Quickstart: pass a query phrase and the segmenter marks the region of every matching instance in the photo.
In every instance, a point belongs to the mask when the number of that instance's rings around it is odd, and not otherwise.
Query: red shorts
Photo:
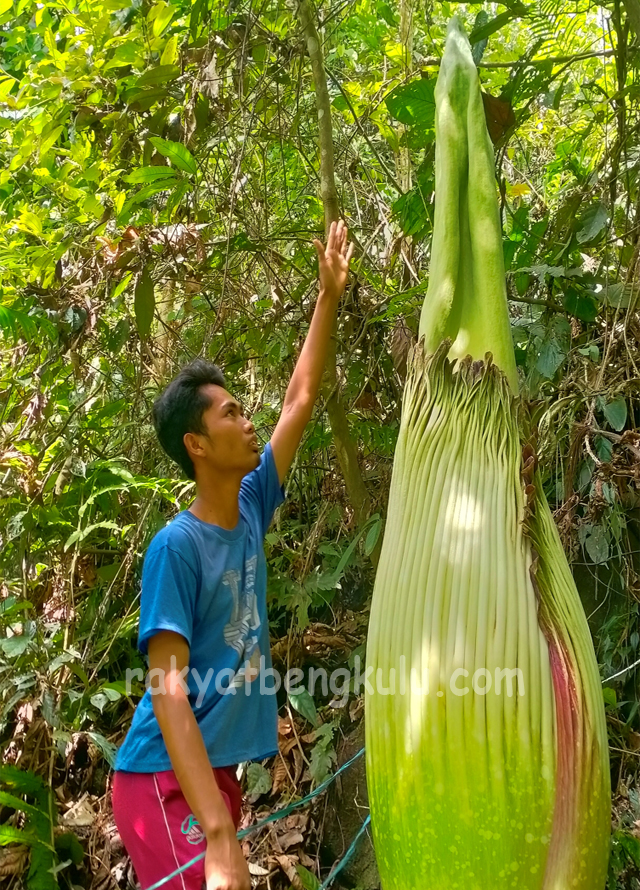
[[[173,770],[151,773],[137,773],[118,771],[114,773],[112,788],[112,803],[114,819],[122,841],[130,857],[142,890],[146,890],[158,881],[206,850],[205,836],[182,792]],[[242,793],[235,766],[213,769],[216,782],[237,829],[240,819]],[[201,890],[204,882],[204,857],[163,885],[159,890]]]

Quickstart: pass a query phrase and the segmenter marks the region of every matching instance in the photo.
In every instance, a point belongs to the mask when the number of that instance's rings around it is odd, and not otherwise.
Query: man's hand
[[[271,447],[280,484],[282,484],[293,459],[305,428],[311,417],[326,360],[328,347],[338,305],[346,284],[353,247],[347,243],[347,229],[344,222],[331,223],[326,249],[316,238],[313,242],[318,254],[320,291],[309,330],[287,390],[282,412],[271,439]]]
[[[348,246],[347,237],[347,228],[343,220],[331,223],[326,249],[317,238],[313,242],[318,254],[320,291],[335,300],[339,300],[345,288],[349,270],[349,265],[353,252],[353,243]]]
[[[251,890],[251,881],[249,869],[232,824],[230,829],[220,831],[208,837],[205,859],[205,872],[206,890]]]

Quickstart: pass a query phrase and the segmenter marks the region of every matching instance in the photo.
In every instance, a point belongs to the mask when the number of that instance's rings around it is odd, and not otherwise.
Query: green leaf
[[[115,327],[110,333],[108,337],[108,345],[109,349],[112,354],[119,354],[129,337],[130,333],[130,323],[128,317],[122,317],[117,323]]]
[[[191,39],[195,40],[198,30],[199,23],[204,20],[204,16],[208,9],[208,0],[196,0],[191,9],[190,21],[189,28]]]
[[[609,542],[604,528],[599,525],[591,527],[589,532],[585,539],[584,545],[587,552],[593,563],[597,565],[605,563],[609,557]]]
[[[161,155],[168,158],[176,167],[194,176],[197,171],[197,166],[194,157],[186,147],[179,143],[163,139],[159,137],[150,137],[150,141]]]
[[[33,319],[24,312],[8,307],[0,305],[0,328],[4,333],[11,332],[15,340],[21,332],[27,340],[31,339],[37,335],[37,328]]]
[[[28,890],[58,890],[58,883],[52,871],[55,864],[55,857],[54,852],[41,845],[33,849],[29,871],[27,877],[26,883]]]
[[[327,590],[335,589],[339,583],[343,572],[350,560],[362,535],[373,525],[379,520],[379,515],[374,513],[358,531],[342,555],[335,569],[329,573],[324,573],[321,577],[323,580],[318,585],[320,589]]]
[[[376,545],[380,532],[382,524],[382,520],[377,513],[376,518],[368,532],[365,541],[364,549],[367,556],[371,554]]]
[[[111,529],[115,530],[119,529],[119,525],[115,522],[111,520],[107,520],[92,524],[83,529],[78,529],[69,536],[64,546],[64,550],[67,551],[74,543],[83,541],[85,539],[95,530],[101,528]]]
[[[94,194],[89,194],[85,196],[82,206],[82,208],[85,213],[89,213],[97,219],[101,218],[104,212],[104,207]]]
[[[64,127],[60,126],[55,128],[43,138],[40,146],[39,155],[41,159],[44,157],[49,150],[56,142],[63,131]]]
[[[11,793],[0,790],[0,803],[15,810],[20,811],[28,815],[39,817],[44,817],[48,819],[48,814],[37,807],[24,801]]]
[[[623,430],[626,424],[627,418],[627,407],[624,398],[618,398],[604,406],[604,414],[609,424],[614,430],[619,431]]]
[[[422,130],[432,130],[435,125],[435,100],[434,96],[435,80],[431,79],[422,79],[397,87],[384,101],[391,116],[407,126],[414,126]]]
[[[288,693],[289,700],[294,708],[313,725],[317,725],[319,719],[316,707],[313,698],[305,688],[299,693]]]
[[[91,704],[95,707],[102,713],[105,707],[109,702],[108,696],[100,692],[91,696],[90,699]]]
[[[124,177],[125,181],[131,183],[147,183],[162,179],[174,178],[176,173],[174,168],[162,166],[144,166],[136,169],[131,173]]]
[[[610,462],[612,457],[613,445],[609,439],[603,436],[597,435],[594,440],[598,457],[604,462]]]
[[[168,218],[171,219],[176,210],[178,209],[185,195],[189,190],[190,186],[188,182],[182,181],[173,191],[169,197],[168,197],[165,209]]]
[[[523,273],[526,272],[533,274],[543,283],[547,275],[552,278],[569,277],[569,272],[575,270],[568,270],[563,266],[552,266],[545,264],[540,264],[527,267],[523,267],[514,271]]]
[[[612,836],[612,847],[619,846],[623,850],[626,857],[635,867],[640,868],[640,839],[631,834],[618,829]],[[627,865],[626,861],[623,866]]]
[[[154,105],[163,102],[169,95],[167,89],[163,87],[140,88],[136,86],[125,91],[124,98],[130,109],[136,111],[140,112],[149,110]]]
[[[605,292],[605,301],[606,305],[615,308],[629,308],[634,295],[632,285],[618,282],[608,286]]]
[[[4,784],[11,788],[16,794],[26,794],[36,797],[41,803],[48,799],[49,790],[42,779],[31,771],[22,769],[12,764],[2,764],[0,767],[0,783]]]
[[[527,9],[522,3],[514,3],[509,11],[501,13],[489,21],[481,22],[477,20],[473,30],[469,36],[469,40],[472,46],[481,42],[499,30],[510,21],[515,18],[526,14]]]
[[[176,12],[176,8],[168,4],[160,2],[156,5],[152,11],[155,15],[153,17],[152,32],[154,37],[159,37],[172,20]]]
[[[18,229],[37,236],[41,236],[43,232],[41,219],[34,213],[30,211],[24,211],[17,222]]]
[[[321,884],[315,875],[303,866],[298,863],[295,867],[299,878],[304,890],[320,890]]]
[[[484,54],[488,41],[488,35],[479,37],[475,42],[470,40],[472,47],[472,55],[474,62],[478,65]],[[478,33],[480,29],[486,26],[489,22],[489,16],[486,10],[481,10],[477,15],[474,24],[474,28],[471,36]]]
[[[314,782],[318,785],[327,779],[330,774],[332,765],[336,760],[336,753],[323,739],[315,744],[311,752],[309,769]]]
[[[598,362],[600,357],[600,351],[597,345],[592,343],[584,347],[578,348],[577,352],[582,355],[587,357],[593,362]]]
[[[92,740],[112,769],[115,765],[117,747],[106,739],[101,733],[93,731],[87,731],[87,736]]]
[[[432,217],[433,209],[428,202],[428,197],[420,184],[411,190],[400,196],[392,205],[393,212],[397,217],[404,234],[418,240],[424,239],[432,230]]]
[[[267,793],[271,790],[272,784],[272,780],[268,771],[259,763],[253,762],[249,764],[247,771],[247,793],[253,795],[259,795]]]
[[[607,208],[599,202],[588,207],[579,220],[576,238],[580,244],[593,241],[600,235],[607,225],[608,219]]]
[[[128,215],[134,206],[147,200],[155,194],[165,191],[169,191],[179,184],[180,180],[175,176],[171,178],[164,177],[155,182],[145,184],[138,192],[128,198],[118,216],[118,221],[125,217],[128,221]],[[128,254],[123,254],[124,265],[128,264],[130,260],[125,258]]]
[[[549,379],[553,378],[556,372],[566,358],[566,353],[562,348],[555,338],[550,338],[542,343],[536,366],[537,370],[545,377]]]
[[[5,846],[9,844],[18,843],[27,845],[33,847],[39,846],[41,842],[37,836],[30,831],[20,829],[7,825],[0,825],[0,846]]]
[[[178,35],[176,34],[169,38],[162,53],[160,61],[160,66],[174,66],[178,55]],[[178,68],[178,74],[181,69]]]
[[[142,55],[143,49],[142,45],[134,41],[129,41],[117,47],[112,57],[104,66],[103,71],[110,70],[111,68],[127,66],[142,63],[143,60]]]
[[[133,274],[131,271],[127,271],[123,276],[121,280],[119,281],[110,295],[110,300],[116,300],[119,295],[126,289],[131,279]]]
[[[30,645],[30,638],[23,635],[16,635],[0,641],[0,647],[5,655],[11,659],[16,658],[23,654]]]
[[[148,267],[145,267],[140,276],[136,284],[134,294],[134,303],[136,322],[138,332],[141,338],[145,338],[150,333],[155,307],[155,297],[153,281],[149,272]]]
[[[67,858],[75,865],[80,865],[84,857],[84,850],[80,842],[74,832],[66,832],[55,838],[55,844],[56,850],[59,856],[63,855]]]
[[[593,322],[597,317],[599,313],[599,305],[595,295],[586,291],[581,291],[573,287],[569,287],[563,296],[563,303],[565,310],[577,318],[586,322]]]
[[[112,702],[119,700],[122,696],[122,693],[119,689],[115,688],[116,684],[104,684],[102,688],[102,692],[106,695],[107,699]]]
[[[162,64],[144,72],[136,81],[135,87],[144,87],[166,83],[175,79],[179,76],[181,72],[179,67],[173,64]]]

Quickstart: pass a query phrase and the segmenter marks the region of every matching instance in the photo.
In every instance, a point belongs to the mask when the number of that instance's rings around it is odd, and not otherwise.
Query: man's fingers
[[[321,241],[317,239],[313,239],[313,244],[315,248],[318,255],[319,260],[323,260],[325,256],[325,250],[324,246]]]
[[[327,240],[326,249],[329,250],[333,249],[335,244],[336,228],[336,223],[334,220],[331,224]]]
[[[341,253],[346,257],[348,246],[348,230],[345,224],[343,231],[343,235],[341,245]]]
[[[349,264],[352,258],[354,252],[354,248],[355,246],[353,242],[349,245],[346,255],[347,264]]]

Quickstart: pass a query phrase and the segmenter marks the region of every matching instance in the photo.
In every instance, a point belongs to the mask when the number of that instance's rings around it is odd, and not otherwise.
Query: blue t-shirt
[[[143,567],[138,648],[145,655],[149,638],[161,630],[172,630],[185,637],[190,647],[189,670],[183,680],[213,768],[264,759],[277,753],[277,705],[272,675],[264,672],[272,667],[266,607],[266,562],[262,543],[276,507],[285,499],[284,489],[280,485],[270,443],[266,444],[258,467],[242,479],[239,495],[240,518],[236,527],[230,531],[201,520],[185,510],[153,537],[146,554]],[[151,688],[147,688],[135,711],[129,731],[117,753],[115,770],[147,773],[173,768],[153,708]]]

